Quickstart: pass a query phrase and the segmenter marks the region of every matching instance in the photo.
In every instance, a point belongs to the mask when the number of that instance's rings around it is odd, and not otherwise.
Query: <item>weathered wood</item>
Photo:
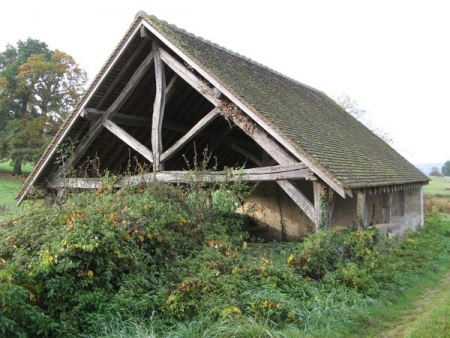
[[[359,230],[363,230],[367,229],[368,225],[368,215],[367,200],[367,196],[365,192],[358,191],[357,196],[357,210],[358,228]]]
[[[146,58],[137,69],[123,90],[111,105],[99,119],[80,142],[76,148],[73,155],[64,163],[64,167],[69,167],[76,163],[85,152],[104,127],[103,122],[107,119],[112,119],[125,102],[130,96],[138,84],[152,65],[154,61],[154,55],[152,51]]]
[[[96,105],[97,108],[100,108],[111,93],[116,87],[116,86],[121,79],[122,79],[124,75],[129,69],[136,59],[140,54],[143,49],[147,44],[145,41],[141,41],[141,42],[136,50],[132,55],[133,56],[129,57],[126,63],[121,69],[120,71],[109,86],[107,90],[102,96],[102,97]]]
[[[156,84],[156,92],[153,110],[152,130],[151,137],[152,147],[154,159],[153,167],[156,172],[163,170],[163,165],[160,158],[163,151],[162,138],[162,127],[166,98],[165,99],[166,91],[166,82],[164,68],[160,55],[160,49],[157,43],[153,43],[154,55],[155,72]]]
[[[151,41],[151,37],[148,30],[147,31],[146,27],[142,25],[141,27],[140,25],[140,34],[141,38],[142,38],[148,41]]]
[[[383,193],[381,194],[382,200],[382,223],[390,223],[392,211],[392,201],[393,193],[391,192],[386,192],[388,193]]]
[[[167,103],[170,99],[174,93],[178,82],[179,77],[175,74],[174,74],[166,88],[165,103]]]
[[[137,116],[125,114],[116,113],[112,120],[114,123],[126,126],[140,126],[138,127],[151,126],[152,124],[152,119],[148,117],[142,116]],[[105,112],[94,108],[85,108],[82,113],[81,116],[87,120],[96,121],[102,117]]]
[[[105,120],[103,124],[105,128],[106,128],[115,135],[132,148],[143,156],[148,160],[153,163],[154,159],[152,152],[145,146],[129,134],[123,129],[118,126],[109,120]]]
[[[197,135],[211,122],[219,115],[220,108],[215,108],[198,122],[197,124],[182,137],[166,151],[162,154],[160,159],[162,163],[172,157],[175,153],[193,138]]]
[[[238,170],[198,173],[187,171],[172,171],[151,173],[126,177],[117,181],[114,186],[118,188],[124,186],[135,185],[156,180],[171,183],[179,183],[202,182],[208,183],[241,181],[246,182],[271,181],[282,180],[278,182],[289,182],[284,180],[291,179],[304,179],[312,173],[301,163],[296,164]],[[98,188],[101,183],[101,179],[95,178],[59,178],[49,182],[48,187],[54,189],[65,187],[69,188],[92,189]]]
[[[264,130],[294,155],[296,162],[300,161],[306,164],[324,181],[329,185],[340,195],[344,198],[346,198],[346,194],[343,186],[334,180],[334,178],[324,169],[318,165],[306,155],[298,151],[293,145],[277,132],[256,114],[244,103],[224,86],[207,72],[203,67],[192,60],[185,52],[181,50],[157,30],[153,28],[150,24],[143,22],[144,25],[167,46],[186,62],[190,65],[202,76],[210,82],[213,86],[219,90],[229,99],[241,109]]]
[[[220,103],[219,99],[215,97],[211,88],[207,85],[191,71],[185,66],[160,47],[159,49],[161,58],[171,69],[188,83],[207,99],[217,107]]]
[[[214,96],[217,99],[221,99],[223,97],[223,93],[218,89],[214,87],[212,91],[213,98]]]
[[[224,144],[242,155],[246,156],[249,159],[254,163],[259,166],[263,166],[264,165],[263,162],[252,153],[251,152],[244,149],[233,143],[225,142],[222,143]]]
[[[316,224],[316,231],[321,230],[329,230],[331,227],[331,219],[334,208],[335,199],[335,195],[333,190],[327,185],[321,182],[313,182],[314,196],[314,200]]]
[[[91,99],[108,75],[110,70],[115,66],[118,60],[122,57],[123,53],[129,46],[139,28],[135,27],[128,35],[125,39],[120,48],[110,60],[106,66],[100,77],[96,78],[91,88],[82,98],[79,104],[78,108],[64,124],[65,128],[59,132],[52,142],[53,146],[46,151],[41,159],[36,163],[35,170],[26,183],[16,199],[19,206],[21,204],[33,185],[52,159],[60,144],[66,137],[71,130],[72,126],[79,120],[77,118],[80,112]],[[66,165],[52,173],[50,177],[56,177],[62,174],[63,170],[68,166]]]
[[[249,136],[258,144],[273,158],[280,164],[286,164],[297,163],[292,156],[291,156],[264,132],[256,123],[252,121],[241,112],[239,115],[233,114],[225,117],[230,120],[238,126],[245,133]]]
[[[316,219],[314,205],[305,197],[301,191],[288,180],[280,180],[276,182],[291,198],[315,224],[316,223]]]

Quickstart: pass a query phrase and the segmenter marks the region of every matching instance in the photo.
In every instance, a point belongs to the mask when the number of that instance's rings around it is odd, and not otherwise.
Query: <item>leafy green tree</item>
[[[71,56],[58,50],[50,50],[45,43],[30,38],[25,41],[18,41],[17,46],[7,45],[5,50],[0,55],[0,159],[9,159],[14,167],[14,174],[21,175],[21,165],[28,161],[35,161],[39,157],[49,140],[54,136],[62,122],[81,95],[87,79],[86,72],[80,68]]]
[[[445,176],[450,176],[450,160],[445,162],[443,167],[441,169],[441,173]]]

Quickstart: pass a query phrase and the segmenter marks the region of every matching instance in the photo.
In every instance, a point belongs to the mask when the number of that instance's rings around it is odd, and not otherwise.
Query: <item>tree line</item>
[[[40,157],[51,138],[55,135],[66,116],[71,111],[83,92],[87,79],[87,74],[75,61],[72,56],[57,49],[51,51],[45,42],[29,38],[25,41],[19,40],[15,46],[8,43],[5,50],[0,53],[0,161],[11,161],[14,175],[22,175],[22,164],[29,162],[34,162]]]

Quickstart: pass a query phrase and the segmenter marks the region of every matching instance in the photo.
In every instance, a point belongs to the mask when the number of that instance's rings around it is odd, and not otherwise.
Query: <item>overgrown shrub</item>
[[[2,293],[0,331],[6,334],[46,336],[69,336],[82,332],[87,333],[112,314],[119,314],[125,319],[165,307],[160,294],[166,282],[164,276],[169,274],[172,265],[184,258],[195,256],[203,247],[215,242],[227,247],[241,245],[244,240],[243,226],[246,221],[244,216],[224,211],[222,207],[207,208],[203,200],[189,198],[191,191],[162,184],[153,184],[149,187],[125,189],[115,192],[110,189],[75,194],[61,205],[50,208],[42,207],[0,229],[0,284]]]
[[[389,304],[418,277],[429,271],[437,271],[450,256],[450,226],[441,217],[427,218],[427,225],[419,231],[391,239],[381,236],[377,230],[357,231],[346,228],[318,232],[297,243],[268,243],[253,247],[247,245],[247,238],[242,229],[246,224],[246,217],[232,212],[236,202],[231,195],[232,189],[222,186],[212,197],[212,204],[209,208],[204,201],[212,192],[157,184],[114,191],[108,179],[99,191],[75,194],[58,206],[36,208],[33,212],[0,227],[0,335],[15,337],[127,336],[158,337],[207,337],[290,336],[338,336],[358,320],[368,324],[367,311],[373,304]]]

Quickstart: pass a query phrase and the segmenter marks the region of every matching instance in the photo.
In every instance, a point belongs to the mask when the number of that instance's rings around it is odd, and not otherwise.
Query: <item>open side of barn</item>
[[[115,184],[119,187],[155,180],[182,184],[194,179],[207,181],[224,180],[242,180],[255,186],[240,211],[247,213],[261,226],[267,227],[272,236],[281,240],[296,240],[309,232],[341,225],[362,229],[375,224],[388,234],[399,233],[423,225],[422,186],[428,182],[428,178],[322,92],[291,79],[255,62],[191,34],[140,11],[131,26],[74,110],[69,116],[40,159],[18,195],[19,203],[33,194],[35,188],[46,191],[48,196],[60,196],[66,188],[89,189],[98,188],[101,183],[96,174],[107,171],[124,177]],[[187,164],[196,161],[203,150],[218,160],[214,170],[193,177]],[[128,173],[131,166],[152,168],[148,173],[134,176]]]

